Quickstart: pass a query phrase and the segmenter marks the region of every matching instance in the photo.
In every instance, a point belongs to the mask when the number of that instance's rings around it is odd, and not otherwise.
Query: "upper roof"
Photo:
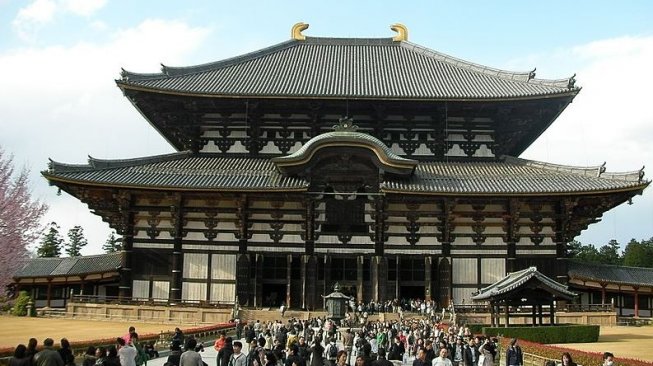
[[[493,284],[480,290],[476,295],[472,296],[472,300],[481,301],[504,296],[518,289],[523,286],[528,282],[532,280],[539,281],[540,285],[538,287],[556,295],[565,298],[570,299],[574,298],[576,294],[568,290],[566,286],[559,283],[539,272],[536,267],[530,267],[526,269],[508,274],[507,276]]]
[[[121,265],[121,253],[110,253],[112,254],[58,258],[33,258],[26,260],[21,268],[12,276],[16,279],[23,278],[50,277],[76,276],[80,275],[111,272],[117,271]]]
[[[70,165],[51,161],[49,170],[41,173],[52,183],[67,183],[113,187],[176,190],[245,191],[302,191],[310,188],[307,179],[291,176],[283,176],[269,159],[240,157],[226,157],[208,154],[194,154],[183,152],[165,155],[125,160],[102,160],[89,158],[89,163],[84,165]],[[643,179],[643,171],[628,173],[606,173],[603,165],[594,167],[574,167],[550,164],[511,157],[503,157],[498,161],[486,162],[420,162],[410,178],[386,177],[379,188],[383,192],[471,195],[524,195],[585,194],[618,191],[638,191],[645,188],[650,182]]]
[[[123,70],[122,79],[116,81],[122,89],[137,89],[165,93],[204,96],[244,97],[327,98],[340,98],[407,100],[496,100],[530,98],[540,98],[563,95],[574,95],[581,89],[576,87],[574,77],[557,80],[535,79],[535,70],[524,72],[514,72],[497,69],[462,60],[407,41],[390,38],[336,38],[306,37],[302,35],[294,39],[230,59],[189,67],[176,67],[162,66],[161,73],[143,74]]]
[[[568,260],[568,274],[570,279],[574,279],[604,283],[640,286],[653,287],[653,268],[648,268],[632,267],[602,264],[586,262],[581,262],[574,260]]]

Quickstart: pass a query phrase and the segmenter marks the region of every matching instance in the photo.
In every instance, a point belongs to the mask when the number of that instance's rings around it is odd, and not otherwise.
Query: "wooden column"
[[[511,198],[508,202],[508,211],[509,215],[506,224],[506,235],[507,253],[506,272],[516,272],[516,262],[517,258],[516,251],[516,243],[518,240],[519,225],[518,224],[520,212],[519,201],[515,198]]]
[[[607,284],[605,283],[600,283],[601,287],[601,304],[604,305],[606,304],[606,288]]]
[[[248,240],[248,216],[247,212],[248,206],[248,202],[246,194],[236,198],[236,203],[237,209],[236,216],[237,220],[236,225],[238,230],[236,237],[238,240],[238,246],[236,282],[236,294],[241,305],[247,303],[250,296],[250,273],[252,266],[256,266],[256,256],[247,254]],[[256,300],[256,292],[254,291],[254,303]],[[255,291],[256,289],[256,278],[255,280]]]
[[[117,232],[122,236],[122,253],[120,273],[119,292],[119,299],[130,299],[132,296],[132,271],[134,224],[134,215],[131,209],[131,195],[124,192],[120,194],[118,199],[121,218],[120,226],[117,228]]]
[[[555,312],[554,299],[551,299],[549,306],[550,306],[550,315],[549,313],[550,321],[550,326],[555,325]]]
[[[425,270],[424,275],[424,288],[425,298],[426,302],[431,300],[432,283],[432,257],[427,255],[424,259],[425,260],[424,265]]]
[[[259,254],[255,254],[253,259],[255,267],[255,282],[254,286],[255,290],[254,299],[255,306],[259,307],[262,306],[262,302],[263,298],[262,291],[263,266],[264,259],[263,255]]]
[[[292,267],[293,257],[290,253],[287,256],[287,261],[286,282],[286,292],[285,301],[286,309],[290,308],[291,302],[291,289],[292,271]]]
[[[169,299],[171,303],[182,301],[183,262],[182,238],[183,234],[183,204],[181,195],[177,194],[175,198],[176,201],[174,205],[170,207],[174,228],[172,262],[172,268]]]
[[[634,291],[634,316],[635,318],[639,318],[639,300],[638,291],[639,287],[635,286],[633,287]]]
[[[51,284],[52,279],[50,278],[48,278],[47,292],[46,297],[46,305],[47,307],[51,307],[51,303],[52,287],[52,282]]]
[[[532,307],[532,311],[531,316],[532,324],[534,327],[537,323],[537,305],[533,304]]]
[[[543,324],[543,306],[542,304],[538,304],[537,306],[539,315],[539,325],[542,326]]]
[[[356,267],[357,279],[356,283],[357,291],[357,302],[365,301],[363,299],[363,267],[364,257],[362,256],[358,256],[357,259],[357,269]]]
[[[506,301],[505,308],[505,326],[506,328],[509,327],[509,306],[507,302]]]
[[[302,286],[302,308],[309,310],[314,310],[316,305],[317,262],[317,258],[314,253],[315,245],[315,235],[314,231],[315,227],[315,200],[311,198],[304,199],[305,212],[304,233],[305,247],[304,254],[301,258],[302,268],[301,266]]]

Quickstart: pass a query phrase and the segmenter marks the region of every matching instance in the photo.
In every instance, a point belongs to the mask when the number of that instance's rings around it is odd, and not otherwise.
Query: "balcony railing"
[[[70,302],[79,303],[112,304],[127,305],[147,305],[170,306],[192,307],[213,308],[231,308],[235,305],[233,301],[214,301],[192,300],[187,300],[171,301],[170,299],[154,298],[131,298],[108,296],[82,295],[73,295]]]

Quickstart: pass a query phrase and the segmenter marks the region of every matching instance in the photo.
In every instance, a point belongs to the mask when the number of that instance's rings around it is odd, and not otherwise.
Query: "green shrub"
[[[28,291],[20,291],[15,301],[13,306],[12,315],[19,316],[24,316],[28,315],[28,303],[30,303],[31,299],[27,292]]]
[[[507,338],[517,338],[545,344],[560,343],[583,343],[598,342],[600,326],[596,325],[558,325],[556,326],[546,326],[526,327],[522,326],[518,327],[483,327],[483,334],[490,336],[496,336],[500,335]]]

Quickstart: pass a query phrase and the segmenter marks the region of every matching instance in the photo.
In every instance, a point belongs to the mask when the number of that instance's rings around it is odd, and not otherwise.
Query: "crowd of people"
[[[325,318],[315,318],[308,320],[289,319],[284,321],[237,323],[235,339],[222,332],[213,345],[217,355],[216,366],[392,366],[394,361],[400,361],[402,365],[423,366],[492,366],[496,364],[508,366],[524,366],[523,353],[516,339],[511,340],[504,353],[499,355],[497,340],[472,334],[466,325],[450,325],[432,321],[425,317],[387,321],[370,321],[357,328],[346,328],[342,331],[337,331],[336,324]],[[89,347],[81,359],[76,359],[67,339],[63,338],[55,350],[53,339],[47,337],[39,351],[37,339],[31,338],[26,346],[22,344],[17,346],[8,366],[146,366],[149,359],[160,357],[153,343],[141,343],[133,326],[124,336],[116,338],[116,344],[108,347]],[[208,366],[202,357],[203,345],[192,336],[187,336],[177,327],[171,341],[170,352],[163,366]],[[564,351],[559,362],[546,365],[576,366],[570,353]],[[607,351],[604,355],[604,366],[612,366],[615,356]]]

